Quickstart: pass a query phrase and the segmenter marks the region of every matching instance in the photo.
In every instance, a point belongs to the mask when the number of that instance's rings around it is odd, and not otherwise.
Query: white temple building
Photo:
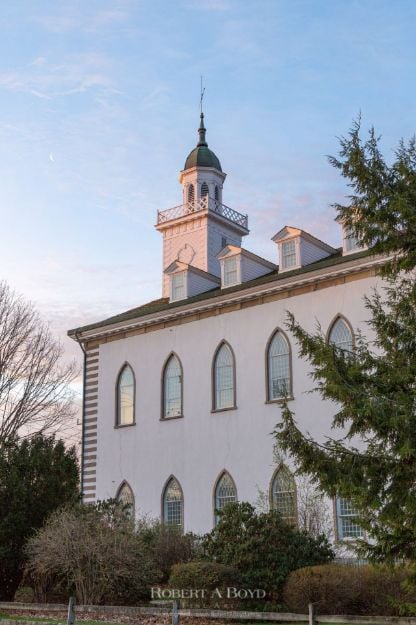
[[[277,463],[272,432],[279,420],[282,397],[287,394],[300,426],[318,440],[329,434],[333,407],[308,391],[312,386],[307,363],[298,356],[297,346],[284,324],[289,310],[305,329],[315,330],[317,319],[329,340],[345,350],[354,348],[354,331],[364,327],[368,315],[362,299],[377,283],[377,268],[384,260],[369,253],[340,226],[340,246],[336,249],[301,228],[280,223],[278,214],[270,234],[277,247],[273,260],[264,259],[241,246],[249,233],[247,216],[224,204],[226,176],[216,155],[208,148],[202,113],[197,144],[188,156],[179,177],[182,188],[182,204],[158,212],[156,227],[163,239],[162,298],[68,333],[85,351],[82,457],[82,490],[85,503],[117,496],[131,503],[137,516],[160,517],[164,523],[198,533],[210,531],[216,522],[217,512],[229,501],[257,502],[260,493],[267,493],[268,503],[292,523],[297,523],[297,491],[291,458],[280,455]],[[362,533],[352,519],[354,512],[347,500],[327,501],[337,540],[352,539]]]

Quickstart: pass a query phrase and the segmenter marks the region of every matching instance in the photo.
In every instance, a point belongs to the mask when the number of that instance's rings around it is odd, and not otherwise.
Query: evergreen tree
[[[56,441],[53,436],[48,437],[37,435],[32,438],[23,440],[13,439],[0,446],[0,600],[12,600],[22,578],[24,565],[24,556],[23,551],[25,543],[35,530],[41,527],[51,512],[66,503],[76,502],[79,498],[79,475],[75,447],[67,450],[61,440]]]
[[[361,141],[359,120],[354,125],[347,138],[342,138],[339,158],[330,157],[330,161],[347,180],[352,192],[346,205],[335,205],[339,217],[357,237],[371,248],[369,253],[385,255],[386,262],[381,272],[384,282],[381,288],[366,298],[365,304],[369,312],[369,328],[374,336],[370,343],[363,333],[357,332],[353,352],[344,351],[326,342],[319,328],[313,333],[305,331],[292,315],[288,315],[287,325],[298,342],[301,356],[309,361],[316,391],[325,399],[336,403],[337,409],[332,421],[334,436],[321,443],[300,431],[288,404],[283,406],[282,419],[275,432],[278,444],[296,459],[299,472],[308,474],[329,497],[337,495],[351,499],[357,511],[357,520],[366,532],[368,540],[361,543],[361,552],[374,560],[389,561],[400,559],[416,560],[416,281],[415,276],[416,254],[416,144],[414,138],[407,144],[401,141],[392,164],[387,164],[379,149],[379,139],[371,129],[368,140]]]

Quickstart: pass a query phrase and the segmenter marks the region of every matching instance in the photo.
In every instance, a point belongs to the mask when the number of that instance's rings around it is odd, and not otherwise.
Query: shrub
[[[221,513],[219,522],[212,532],[204,537],[202,547],[205,559],[211,560],[235,567],[239,572],[243,586],[252,589],[264,589],[270,598],[277,599],[288,574],[292,571],[304,566],[325,563],[331,560],[334,555],[326,538],[321,535],[315,538],[285,523],[277,512],[257,513],[249,503],[233,503],[227,505]]]
[[[150,551],[157,567],[161,573],[161,582],[167,582],[173,565],[188,562],[192,560],[196,557],[198,546],[198,538],[192,533],[183,534],[174,527],[165,526],[158,521],[149,521],[144,519],[138,522],[137,529],[138,534],[145,548]]]
[[[316,604],[318,614],[332,614],[395,615],[401,613],[400,606],[409,597],[402,584],[411,574],[404,568],[389,569],[382,567],[368,566],[352,566],[340,564],[329,564],[322,566],[306,567],[293,572],[289,576],[284,587],[283,596],[284,603],[289,610],[300,613],[308,612],[308,603],[312,602]]]
[[[183,564],[177,564],[173,566],[169,581],[170,588],[185,590],[191,589],[200,590],[204,589],[204,595],[200,595],[192,599],[181,600],[181,604],[194,607],[214,606],[225,607],[230,601],[227,597],[226,589],[230,587],[235,587],[239,585],[240,579],[238,571],[233,567],[214,562],[200,561],[195,561]]]
[[[84,604],[115,603],[131,603],[149,597],[149,586],[159,581],[160,574],[148,550],[146,550],[131,520],[124,515],[116,505],[107,505],[99,504],[95,506],[78,506],[72,509],[67,508],[54,513],[48,520],[43,528],[29,540],[27,547],[28,561],[27,574],[38,586],[51,589],[59,585],[71,591],[75,590],[77,601]]]

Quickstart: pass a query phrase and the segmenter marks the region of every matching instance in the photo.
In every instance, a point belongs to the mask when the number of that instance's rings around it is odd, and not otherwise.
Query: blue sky
[[[255,0],[36,0],[0,3],[0,209],[1,216],[0,276],[33,301],[66,345],[68,354],[79,354],[64,335],[67,329],[101,318],[161,296],[161,238],[153,228],[157,209],[166,209],[181,202],[178,174],[197,137],[200,74],[204,74],[207,139],[228,175],[224,189],[224,203],[249,215],[251,234],[244,242],[247,248],[276,262],[276,250],[269,238],[285,224],[301,227],[334,245],[340,245],[340,236],[330,204],[342,198],[346,190],[336,171],[327,164],[326,155],[338,152],[337,136],[345,134],[361,109],[364,127],[373,124],[383,136],[383,148],[389,156],[401,137],[408,138],[415,132],[416,3],[412,0]]]

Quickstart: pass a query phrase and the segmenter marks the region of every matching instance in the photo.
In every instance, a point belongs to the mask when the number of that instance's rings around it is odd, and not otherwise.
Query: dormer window
[[[236,256],[224,259],[223,264],[223,286],[226,287],[234,285],[240,282],[238,274],[238,270],[237,257]]]
[[[287,269],[295,267],[299,264],[297,260],[296,243],[294,239],[282,242],[281,247],[281,257],[282,255],[281,263],[282,269]]]
[[[171,280],[171,301],[176,301],[181,300],[186,298],[186,276],[185,272],[181,272],[172,275]]]
[[[355,236],[351,229],[344,225],[343,230],[343,250],[345,254],[346,254],[358,251],[363,248],[360,244],[357,236]]]

